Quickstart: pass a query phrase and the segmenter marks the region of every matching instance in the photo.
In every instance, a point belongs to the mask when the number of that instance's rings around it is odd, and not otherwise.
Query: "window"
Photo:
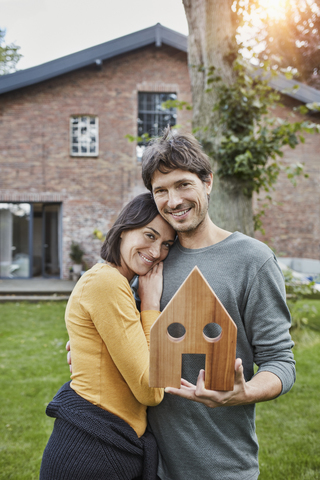
[[[177,116],[176,112],[176,108],[165,108],[161,105],[168,100],[176,100],[177,96],[175,93],[149,93],[139,92],[138,97],[138,136],[140,137],[147,132],[151,136],[159,136],[164,128],[169,124],[171,126],[176,125],[176,120]],[[137,149],[137,157],[141,162],[143,151],[147,143],[146,141],[138,142]]]
[[[90,116],[74,116],[70,118],[70,156],[85,156],[89,157],[98,156],[98,117]]]

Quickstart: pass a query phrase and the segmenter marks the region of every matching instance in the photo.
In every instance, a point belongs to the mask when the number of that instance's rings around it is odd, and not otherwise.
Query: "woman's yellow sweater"
[[[138,312],[128,281],[117,269],[105,264],[97,264],[80,278],[71,295],[66,310],[66,324],[70,339],[72,358],[72,379],[71,386],[77,394],[94,404],[120,417],[134,429],[139,437],[144,433],[147,423],[146,406],[154,406],[160,403],[164,394],[163,389],[149,387],[149,342],[150,328],[161,313],[156,311]]]

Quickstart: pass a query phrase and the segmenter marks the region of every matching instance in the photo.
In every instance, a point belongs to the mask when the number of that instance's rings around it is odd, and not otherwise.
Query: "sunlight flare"
[[[265,11],[266,15],[270,18],[279,19],[284,16],[284,15],[286,0],[259,0],[259,4],[261,8]]]

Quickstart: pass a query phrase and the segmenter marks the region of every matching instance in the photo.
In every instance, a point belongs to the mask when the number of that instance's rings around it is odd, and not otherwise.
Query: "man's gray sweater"
[[[198,267],[238,327],[237,338],[237,357],[242,359],[246,381],[250,380],[254,374],[254,363],[259,367],[259,372],[264,371],[272,372],[279,377],[282,383],[282,394],[290,390],[295,380],[295,364],[292,352],[293,343],[289,334],[290,316],[285,299],[285,290],[283,277],[273,252],[264,244],[240,233],[235,232],[223,241],[212,246],[200,249],[186,249],[176,242],[164,263],[164,287],[161,305],[162,311],[194,267]],[[258,445],[255,429],[255,405],[224,407],[211,409],[201,404],[189,401],[166,393],[160,406],[148,408],[149,424],[156,438],[160,452],[159,475],[162,480],[256,480],[259,474],[258,461]],[[204,357],[196,355],[184,355],[182,377],[195,384],[200,368],[204,368]]]

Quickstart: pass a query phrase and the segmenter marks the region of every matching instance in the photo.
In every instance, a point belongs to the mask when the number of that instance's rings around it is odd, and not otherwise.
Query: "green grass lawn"
[[[53,420],[45,415],[46,406],[61,385],[70,379],[66,358],[65,344],[67,337],[64,320],[65,302],[41,303],[36,304],[32,303],[14,304],[10,303],[0,304],[0,371],[1,379],[0,402],[0,480],[29,480],[38,479],[42,453],[52,430]]]
[[[291,333],[295,342],[294,353],[296,362],[297,378],[295,385],[289,393],[270,402],[261,403],[257,405],[256,425],[260,448],[259,462],[260,466],[260,473],[259,480],[313,480],[320,479],[320,403],[319,399],[320,387],[320,300],[309,300],[308,304],[316,311],[308,320],[309,327]],[[300,306],[305,302],[299,301]]]
[[[261,474],[259,480],[311,480],[320,479],[320,404],[319,400],[320,370],[320,335],[307,347],[298,347],[295,351],[295,357],[297,364],[297,378],[295,386],[288,394],[271,402],[262,403],[257,405],[257,415],[256,420],[258,437],[260,445],[259,461]]]
[[[0,402],[0,480],[33,480],[38,479],[42,453],[52,430],[53,420],[45,415],[46,406],[61,385],[69,379],[69,373],[66,361],[65,345],[67,338],[64,321],[65,302],[54,302],[50,303],[10,303],[0,304],[0,367],[1,379]],[[297,382],[288,394],[271,402],[257,404],[257,430],[260,446],[260,480],[311,480],[320,479],[320,403],[319,399],[320,385],[320,301],[316,300],[311,303],[317,308],[317,314],[309,322],[313,329],[307,329],[294,333],[296,344],[294,351],[297,364]]]

